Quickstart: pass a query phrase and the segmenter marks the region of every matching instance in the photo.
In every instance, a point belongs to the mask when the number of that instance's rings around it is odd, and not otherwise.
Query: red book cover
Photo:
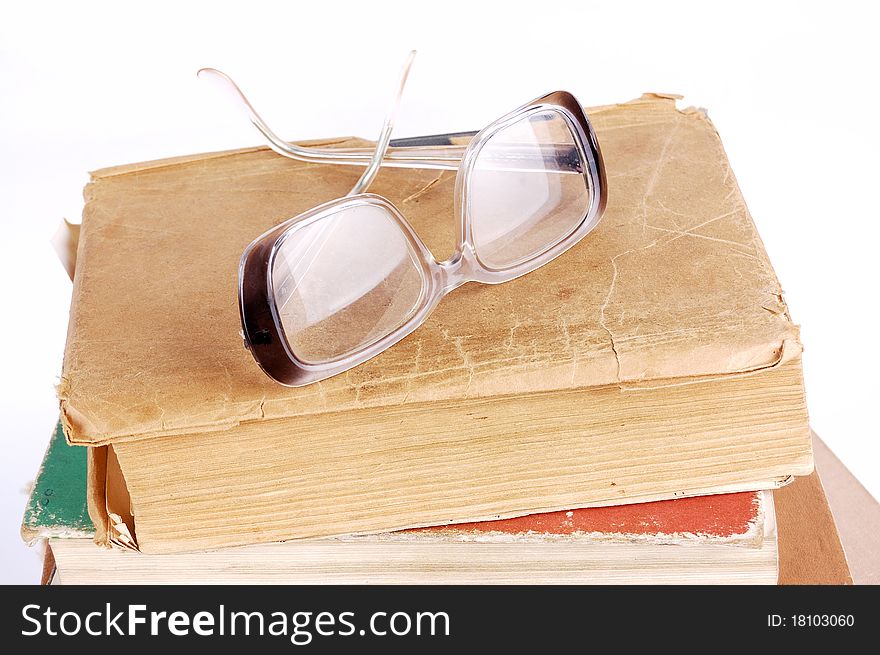
[[[516,518],[438,526],[405,531],[406,534],[459,539],[490,539],[495,536],[554,538],[585,536],[593,538],[600,536],[627,538],[730,540],[755,537],[764,520],[764,504],[762,492],[742,492],[684,498],[654,502],[541,513]]]

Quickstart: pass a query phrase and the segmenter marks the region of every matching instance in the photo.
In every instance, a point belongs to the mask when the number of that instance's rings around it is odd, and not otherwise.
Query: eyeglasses
[[[395,113],[414,54],[408,58],[393,105],[374,148],[333,149],[297,146],[283,141],[265,123],[232,80],[213,68],[199,72],[224,83],[276,153],[302,161],[363,166],[367,168],[347,197],[335,199],[280,224],[251,242],[242,256],[239,271],[239,301],[245,344],[263,370],[276,381],[287,386],[303,386],[335,375],[360,364],[395,344],[420,326],[443,297],[465,282],[502,283],[533,271],[571,248],[596,226],[607,202],[603,161],[592,126],[576,98],[564,91],[553,92],[523,105],[474,134],[466,145],[451,145],[448,140],[427,137],[390,142]],[[457,170],[453,202],[459,231],[454,255],[438,263],[408,221],[388,199],[366,191],[382,166]]]

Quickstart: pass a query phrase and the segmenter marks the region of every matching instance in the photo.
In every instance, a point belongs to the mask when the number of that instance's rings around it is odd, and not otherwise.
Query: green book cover
[[[87,483],[87,448],[67,445],[60,422],[53,433],[26,507],[21,530],[23,538],[30,543],[40,538],[55,537],[94,537],[94,526],[88,514],[86,497]]]

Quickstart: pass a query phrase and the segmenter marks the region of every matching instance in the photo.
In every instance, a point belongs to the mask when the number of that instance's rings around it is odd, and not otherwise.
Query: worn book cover
[[[285,388],[265,376],[242,345],[237,300],[237,264],[246,245],[270,226],[349,191],[360,170],[294,162],[261,147],[98,170],[87,187],[60,395],[64,431],[71,444],[112,447],[92,453],[92,499],[100,539],[112,536],[111,509],[142,549],[161,551],[350,532],[368,532],[724,491],[768,488],[813,469],[797,330],[714,128],[703,110],[677,108],[674,97],[650,94],[629,103],[589,110],[607,162],[609,206],[597,229],[569,252],[529,275],[502,285],[467,284],[446,298],[423,327],[394,347],[353,370],[305,388]],[[453,247],[453,172],[388,169],[381,172],[370,191],[386,196],[399,207],[439,259]],[[350,146],[360,141],[338,138],[329,145]]]
[[[93,537],[94,527],[87,510],[86,499],[87,488],[86,449],[71,447],[64,440],[61,424],[59,423],[51,438],[45,455],[29,495],[21,528],[22,538],[30,544],[41,538],[58,537],[64,538]]]

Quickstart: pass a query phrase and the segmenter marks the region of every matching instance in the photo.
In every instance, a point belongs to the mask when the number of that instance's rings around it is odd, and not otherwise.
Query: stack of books
[[[294,162],[261,147],[97,170],[86,189],[60,395],[61,421],[34,489],[22,528],[27,539],[48,538],[58,582],[777,582],[781,548],[773,490],[813,471],[798,331],[712,124],[702,110],[675,108],[675,97],[650,94],[631,102],[589,111],[605,155],[609,203],[599,227],[573,249],[537,271],[501,286],[466,285],[449,296],[419,330],[379,356],[341,375],[301,388],[282,387],[265,376],[242,345],[237,299],[238,260],[251,239],[279,222],[347,192],[361,171],[354,168]],[[439,259],[453,247],[453,172],[391,169],[382,171],[371,189],[399,206]],[[788,503],[823,505],[820,485],[797,482]],[[363,145],[356,139],[336,139],[324,145]]]

